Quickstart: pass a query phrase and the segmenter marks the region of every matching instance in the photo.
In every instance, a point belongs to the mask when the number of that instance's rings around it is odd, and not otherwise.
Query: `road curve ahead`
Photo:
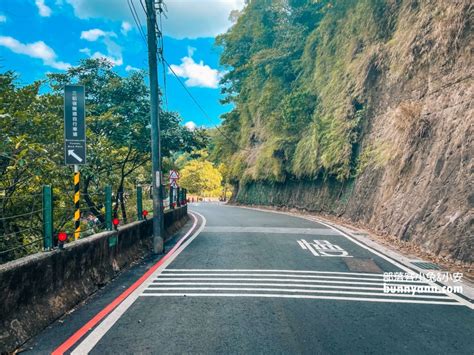
[[[150,353],[171,354],[194,353],[216,354],[239,353],[293,354],[298,353],[325,354],[394,353],[439,354],[472,354],[474,349],[474,311],[449,295],[433,292],[410,295],[383,292],[387,285],[431,286],[421,280],[384,281],[383,273],[404,271],[382,255],[375,253],[327,226],[303,219],[275,213],[213,204],[191,205],[191,211],[197,220],[196,232],[140,287],[98,325],[71,348],[73,354]]]

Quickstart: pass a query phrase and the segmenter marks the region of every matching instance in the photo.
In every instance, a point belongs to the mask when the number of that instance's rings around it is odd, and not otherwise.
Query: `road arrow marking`
[[[78,162],[82,162],[84,160],[80,157],[75,153],[74,154],[74,150],[68,150],[68,156],[71,156],[75,158]]]

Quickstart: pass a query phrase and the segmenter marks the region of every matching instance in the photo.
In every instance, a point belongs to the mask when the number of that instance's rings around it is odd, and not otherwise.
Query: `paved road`
[[[342,354],[375,353],[472,354],[474,350],[474,311],[450,296],[433,292],[413,295],[384,293],[384,272],[399,272],[403,271],[390,261],[327,226],[303,219],[275,213],[211,204],[199,204],[191,208],[198,221],[190,238],[140,288],[118,307],[100,324],[73,345],[73,353],[111,354],[154,353],[167,354],[200,353],[210,354],[243,353],[291,354],[300,353]],[[418,280],[385,281],[389,285],[421,286],[429,284]]]

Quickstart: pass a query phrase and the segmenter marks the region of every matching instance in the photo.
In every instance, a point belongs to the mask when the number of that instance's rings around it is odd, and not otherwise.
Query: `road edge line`
[[[384,254],[376,250],[362,242],[358,240],[354,237],[336,227],[332,226],[330,223],[321,221],[318,217],[315,216],[311,219],[305,216],[295,215],[286,212],[280,211],[275,211],[252,207],[242,206],[228,205],[228,207],[233,207],[247,209],[257,210],[263,212],[267,212],[285,215],[303,219],[314,222],[319,223],[337,232],[354,243],[367,250],[407,272],[417,272],[416,270],[412,269],[399,261],[395,260],[391,257]],[[452,293],[446,293],[449,297],[455,300],[469,308],[474,310],[474,304],[470,302],[464,298]],[[435,287],[440,288],[440,285],[436,283],[429,280],[426,280],[427,283]]]
[[[163,270],[198,236],[205,226],[206,218],[197,212],[191,213],[196,220],[194,213],[198,215],[202,218],[202,224],[194,234],[185,241],[184,237],[173,247],[172,252],[166,255],[166,258],[160,259],[161,262],[147,278],[97,326],[71,353],[73,355],[80,355],[89,353],[121,317],[132,305],[155,278],[160,275]]]
[[[183,242],[193,231],[197,225],[198,220],[193,213],[189,212],[194,217],[194,222],[192,226],[188,231],[176,244],[172,249],[152,266],[136,281],[99,312],[61,344],[50,354],[55,355],[62,355],[72,347],[85,335],[118,307],[126,299],[142,285],[148,278],[152,276],[155,271],[168,259],[171,257]],[[205,219],[203,219],[203,226],[205,223]]]

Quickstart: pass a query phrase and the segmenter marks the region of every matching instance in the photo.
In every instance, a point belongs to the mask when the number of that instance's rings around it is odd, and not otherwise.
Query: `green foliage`
[[[110,63],[101,59],[87,59],[63,74],[49,74],[47,80],[20,87],[15,83],[16,77],[12,72],[2,73],[0,79],[0,251],[26,245],[42,236],[41,212],[36,213],[20,218],[9,218],[41,209],[41,185],[53,185],[55,230],[72,228],[72,167],[64,167],[63,136],[63,86],[69,83],[84,84],[86,90],[87,164],[81,168],[82,209],[86,211],[83,217],[90,213],[103,221],[103,187],[108,184],[113,186],[115,211],[125,223],[130,216],[127,212],[135,201],[131,194],[137,184],[149,184],[151,180],[150,153],[150,118],[149,95],[144,73],[136,71],[127,77],[121,77],[113,71]],[[165,159],[184,152],[191,152],[205,146],[207,137],[198,131],[191,132],[180,124],[181,120],[177,113],[163,111],[160,120],[162,132],[162,152]],[[8,259],[18,257],[29,251],[40,250],[41,242],[6,255]],[[40,87],[48,83],[51,89],[47,94],[40,94]]]
[[[228,66],[229,70],[222,80],[226,97],[225,102],[233,102],[235,106],[233,111],[223,116],[222,130],[238,145],[216,136],[212,147],[221,160],[231,160],[231,180],[260,180],[283,181],[292,176],[300,178],[314,178],[321,174],[342,180],[349,179],[357,168],[361,128],[365,120],[370,102],[367,92],[380,71],[380,45],[389,40],[395,28],[392,14],[398,10],[398,2],[386,0],[371,0],[349,1],[336,0],[306,1],[301,0],[285,1],[253,0],[240,14],[236,23],[227,33],[218,37],[216,43],[223,48],[221,63]]]
[[[204,197],[218,197],[221,193],[222,176],[219,170],[213,166],[211,162],[204,160],[197,160],[192,160],[187,163],[180,172],[180,183],[182,187],[187,189],[189,194],[195,194]]]
[[[357,169],[356,173],[359,174],[363,173],[363,171],[369,167],[375,168],[380,168],[386,165],[386,163],[390,160],[391,152],[391,148],[388,143],[378,142],[373,143],[375,144],[367,145],[359,156],[358,161]]]
[[[69,172],[65,168],[57,169],[63,157],[62,142],[62,119],[56,116],[62,106],[62,101],[50,94],[39,95],[40,81],[20,88],[15,85],[16,75],[12,72],[7,72],[0,75],[0,232],[0,251],[20,247],[26,244],[25,248],[15,249],[10,255],[0,254],[0,262],[7,257],[12,258],[23,255],[25,252],[39,250],[41,243],[33,243],[42,236],[41,212],[41,185],[57,182],[56,186],[63,189]],[[58,225],[64,224],[64,216],[58,216],[57,221]],[[59,197],[55,202],[58,204],[65,201]],[[23,218],[13,218],[17,215],[23,215]]]

